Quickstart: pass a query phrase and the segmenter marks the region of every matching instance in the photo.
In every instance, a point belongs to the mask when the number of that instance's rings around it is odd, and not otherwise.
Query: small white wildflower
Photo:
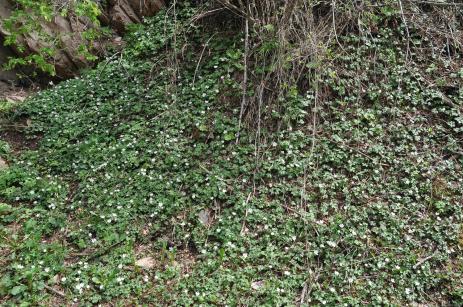
[[[335,246],[336,248],[336,243],[332,241],[327,241],[327,243],[329,246],[334,248]]]

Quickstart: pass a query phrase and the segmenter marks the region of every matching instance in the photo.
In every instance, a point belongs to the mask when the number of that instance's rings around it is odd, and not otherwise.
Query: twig
[[[65,298],[67,296],[62,292],[57,290],[47,285],[44,285],[44,288],[48,290],[61,297]]]
[[[122,53],[121,52],[117,52],[114,54],[105,61],[105,63],[100,71],[100,72],[98,77],[102,77],[101,76],[104,71],[106,67],[110,62],[111,60],[120,54],[122,55]]]
[[[304,304],[305,298],[307,291],[308,288],[307,281],[305,281],[304,284],[301,295],[300,299],[299,306],[302,306]]]
[[[306,296],[310,294],[314,285],[316,280],[318,280],[320,273],[323,270],[318,270],[317,274],[314,276],[313,277],[311,276],[304,282],[304,286],[302,291],[300,300],[298,306],[302,306],[304,304]],[[309,283],[309,278],[311,279]],[[309,285],[310,282],[310,287]]]
[[[251,197],[252,193],[253,192],[250,192],[246,200],[245,205],[246,206],[245,217],[244,217],[242,226],[240,234],[243,235],[245,230],[246,219],[248,214],[248,211],[247,206]]]
[[[195,16],[191,19],[191,23],[193,23],[199,20],[215,14],[222,11],[226,9],[227,8],[219,8],[217,9],[211,10],[200,14]]]
[[[438,6],[455,6],[453,7],[463,6],[463,3],[454,3],[456,2],[451,3],[445,2],[427,1],[412,1],[414,0],[410,1],[413,3],[420,4],[426,4]]]
[[[248,17],[246,13],[241,10],[236,6],[231,3],[227,0],[216,0],[226,8],[235,14],[241,17],[246,17],[244,18],[248,19]]]
[[[410,53],[410,35],[408,25],[405,16],[403,8],[402,1],[400,0],[398,0],[399,5],[401,13],[401,15],[403,22],[404,23],[407,36],[407,48],[406,61],[408,61],[408,57]]]
[[[105,248],[99,250],[95,253],[94,254],[89,256],[86,260],[88,262],[92,260],[100,257],[106,254],[111,251],[111,249],[119,245],[125,241],[126,240],[122,240],[120,241],[115,243]]]
[[[343,50],[344,50],[344,48],[340,42],[338,38],[336,26],[335,10],[336,6],[336,0],[333,0],[332,3],[332,20],[333,28],[335,39],[339,47]]]
[[[175,29],[173,35],[173,43],[174,55],[173,53],[174,59],[174,63],[175,67],[174,72],[174,76],[173,80],[175,85],[175,90],[177,93],[177,80],[179,73],[178,50],[177,52],[177,31],[178,27],[177,16],[177,0],[174,0],[172,6],[173,6],[173,10]],[[175,97],[179,96],[175,95]]]
[[[199,59],[195,70],[193,79],[192,84],[194,87],[198,70],[203,57],[205,51],[208,45],[211,40],[216,34],[215,32],[207,41],[204,45],[204,46]]]
[[[263,101],[264,85],[264,81],[262,80],[258,90],[259,91],[258,100],[258,114],[257,123],[258,125],[256,133],[255,148],[256,167],[256,171],[258,170],[259,164],[259,159],[261,135],[261,112]]]
[[[244,111],[245,106],[247,101],[247,93],[248,71],[248,64],[249,42],[249,21],[247,18],[245,21],[245,44],[244,65],[243,87],[243,92],[239,118],[238,131],[237,135],[236,144],[239,142],[240,132],[241,131],[242,119]]]
[[[286,3],[284,14],[283,17],[281,24],[283,25],[287,24],[287,23],[290,19],[296,6],[296,3],[299,1],[297,0],[291,0]]]
[[[420,260],[420,261],[413,266],[413,269],[417,269],[419,267],[427,261],[434,257],[437,253],[437,252],[436,250],[433,254]]]

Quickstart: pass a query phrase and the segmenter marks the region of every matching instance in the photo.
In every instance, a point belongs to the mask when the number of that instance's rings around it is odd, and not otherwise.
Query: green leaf
[[[101,284],[101,281],[96,277],[92,277],[91,281],[92,279],[92,283],[93,282],[96,284]]]
[[[0,203],[0,216],[3,215],[9,214],[9,213],[13,211],[13,207],[9,205],[4,203]]]
[[[11,295],[15,296],[23,292],[26,288],[26,286],[22,285],[18,285],[20,286],[16,286],[12,288],[10,292],[11,294]]]
[[[229,132],[230,133],[226,133],[224,137],[225,142],[226,141],[230,141],[234,139],[235,137],[235,135],[233,133]]]
[[[268,24],[264,26],[264,29],[268,31],[269,32],[274,32],[275,28],[272,24]]]
[[[208,127],[207,126],[202,124],[202,125],[199,126],[198,129],[203,132],[204,132],[208,131]]]

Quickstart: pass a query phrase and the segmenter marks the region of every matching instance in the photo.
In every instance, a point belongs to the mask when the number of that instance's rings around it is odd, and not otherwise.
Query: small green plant
[[[3,114],[7,113],[13,109],[15,105],[15,103],[11,101],[5,100],[1,100],[0,98],[0,117]]]

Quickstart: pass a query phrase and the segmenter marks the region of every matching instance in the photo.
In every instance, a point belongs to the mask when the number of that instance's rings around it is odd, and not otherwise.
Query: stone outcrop
[[[61,16],[57,16],[51,21],[41,23],[42,31],[53,37],[59,38],[62,47],[53,58],[55,65],[55,69],[58,77],[64,78],[68,78],[74,75],[81,69],[89,66],[91,64],[79,53],[79,47],[83,42],[80,34],[89,26],[89,21],[82,18],[66,18]],[[111,28],[119,35],[124,32],[127,24],[141,22],[144,16],[152,16],[165,6],[165,0],[109,0],[102,9],[103,14],[99,17],[102,24]],[[47,47],[47,42],[42,41],[37,33],[32,32],[24,34],[18,38],[19,42],[25,47],[25,51],[21,52],[13,48],[9,49],[4,47],[2,42],[0,49],[0,62],[4,62],[12,52],[20,56],[26,56],[34,53],[44,47]],[[9,34],[1,22],[10,16],[14,8],[13,0],[0,0],[0,37],[5,37]],[[93,48],[96,52],[101,51],[104,47],[103,42],[96,42]],[[1,71],[0,78],[9,78],[13,76]]]
[[[139,23],[144,16],[152,16],[157,12],[164,7],[165,3],[163,0],[149,0],[151,1],[143,0],[109,0],[109,6],[106,12],[107,18],[109,21],[111,27],[120,33],[124,31],[126,25],[132,23]]]
[[[14,55],[13,51],[9,48],[3,45],[3,37],[0,36],[0,82],[8,83],[13,82],[15,82],[17,78],[16,76],[16,72],[12,71],[6,71],[3,67],[7,62],[8,61],[8,57],[10,57],[14,56]]]

